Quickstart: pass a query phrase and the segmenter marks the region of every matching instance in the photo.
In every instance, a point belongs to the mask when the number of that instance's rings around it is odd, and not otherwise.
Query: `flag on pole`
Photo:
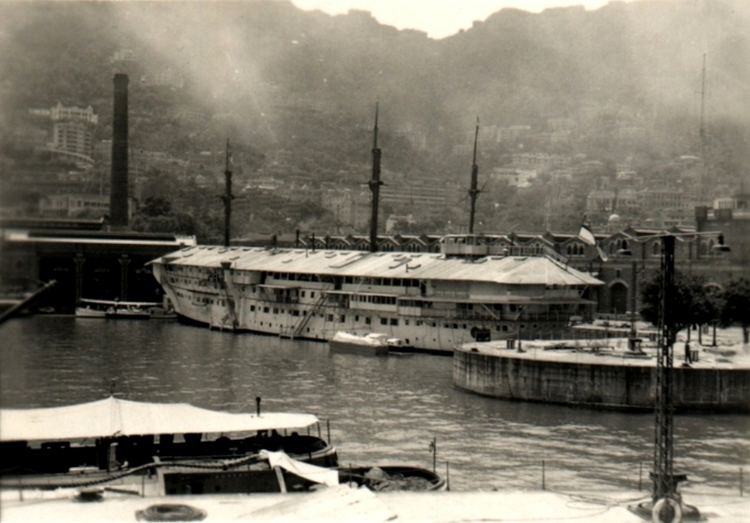
[[[589,245],[596,246],[596,240],[594,235],[592,231],[584,224],[582,224],[580,230],[577,237],[585,243]]]
[[[587,244],[595,247],[599,256],[604,262],[609,261],[607,256],[597,243],[594,235],[587,225],[582,224],[578,234],[578,238],[582,241]]]

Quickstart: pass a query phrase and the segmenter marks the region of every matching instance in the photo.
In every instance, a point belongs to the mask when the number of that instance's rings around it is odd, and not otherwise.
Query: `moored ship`
[[[230,247],[231,172],[227,150],[224,246],[199,246],[180,250],[152,261],[154,274],[179,316],[219,329],[241,330],[326,341],[342,330],[356,335],[378,332],[403,341],[404,346],[420,350],[449,353],[462,343],[524,337],[569,337],[571,317],[591,319],[595,302],[589,298],[589,290],[603,282],[571,267],[559,257],[540,252],[518,256],[504,252],[493,255],[473,230],[475,204],[478,193],[476,156],[479,125],[475,129],[471,190],[472,208],[468,237],[444,237],[442,253],[377,252],[381,149],[378,145],[378,107],[376,103],[373,133],[371,191],[370,252],[355,251]]]
[[[405,345],[421,350],[449,352],[462,343],[519,337],[562,337],[570,334],[570,317],[591,318],[595,302],[588,298],[590,289],[601,284],[599,280],[548,256],[487,256],[476,259],[453,258],[437,253],[369,253],[358,251],[312,251],[304,249],[274,249],[239,247],[197,246],[175,252],[152,261],[153,273],[181,317],[219,329],[247,331],[318,340],[329,340],[339,331],[366,333],[375,330],[404,340]]]

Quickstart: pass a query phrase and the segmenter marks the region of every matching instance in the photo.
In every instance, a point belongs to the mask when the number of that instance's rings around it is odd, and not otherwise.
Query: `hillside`
[[[384,166],[398,177],[429,177],[464,186],[469,160],[454,149],[470,139],[477,114],[483,123],[482,170],[503,165],[509,151],[485,130],[521,124],[544,130],[552,118],[575,122],[563,147],[565,152],[613,162],[629,157],[664,159],[697,151],[702,55],[707,55],[707,123],[726,177],[748,172],[750,112],[750,3],[740,0],[614,2],[594,12],[578,8],[550,9],[537,15],[507,8],[451,37],[436,41],[417,31],[401,31],[378,23],[369,13],[354,11],[341,16],[302,11],[285,1],[252,2],[150,3],[0,3],[0,130],[8,137],[30,107],[48,107],[57,102],[93,107],[99,116],[98,139],[109,137],[112,72],[123,69],[131,74],[131,139],[142,148],[185,157],[201,149],[219,149],[227,136],[258,158],[280,150],[290,152],[289,168],[317,179],[356,185],[367,180],[373,101],[380,99]],[[649,140],[632,143],[619,139],[618,128],[647,129]],[[529,141],[526,150],[543,147]]]

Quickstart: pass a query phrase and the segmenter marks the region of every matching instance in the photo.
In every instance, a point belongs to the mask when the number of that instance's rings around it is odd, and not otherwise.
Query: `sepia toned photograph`
[[[365,522],[750,523],[750,0],[0,0],[0,522],[17,523],[170,521]]]

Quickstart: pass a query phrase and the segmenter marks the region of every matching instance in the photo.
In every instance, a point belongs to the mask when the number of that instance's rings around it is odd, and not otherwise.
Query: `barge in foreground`
[[[206,246],[181,249],[150,262],[155,276],[180,316],[219,329],[247,331],[318,340],[329,340],[339,331],[362,333],[377,331],[403,340],[405,345],[418,349],[450,354],[454,347],[466,342],[502,339],[516,336],[545,338],[570,336],[570,317],[591,319],[595,302],[588,298],[592,287],[603,284],[599,280],[549,256],[487,256],[477,259],[452,258],[439,253],[409,253],[349,251]]]
[[[656,348],[629,351],[627,337],[595,340],[523,341],[521,348],[513,341],[465,344],[454,352],[453,369],[453,382],[457,387],[482,395],[505,399],[629,410],[653,410],[656,396]],[[673,406],[682,411],[729,412],[750,412],[750,357],[741,346],[693,349],[689,364],[678,358],[679,349],[675,349],[675,365],[673,369]]]
[[[167,404],[130,401],[110,397],[104,400],[60,407],[25,409],[0,409],[0,448],[3,456],[0,471],[0,488],[50,488],[104,484],[120,479],[131,484],[133,477],[145,480],[155,470],[154,463],[174,469],[186,468],[225,469],[230,465],[245,465],[248,458],[262,451],[283,451],[299,461],[330,467],[337,465],[336,449],[319,437],[295,432],[316,425],[318,419],[311,414],[277,413],[237,414],[204,409],[185,404]]]

